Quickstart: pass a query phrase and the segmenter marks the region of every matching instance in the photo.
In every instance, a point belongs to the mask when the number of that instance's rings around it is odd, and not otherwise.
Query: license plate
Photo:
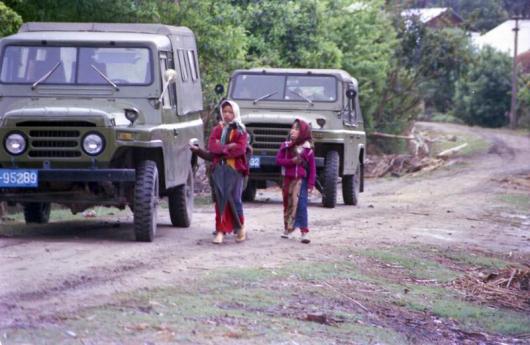
[[[38,170],[34,169],[0,169],[0,187],[9,188],[25,188],[38,187]]]
[[[252,156],[249,161],[249,167],[252,168],[260,168],[260,156]]]

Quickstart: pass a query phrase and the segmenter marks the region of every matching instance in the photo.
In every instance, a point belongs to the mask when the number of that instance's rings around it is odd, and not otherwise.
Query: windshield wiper
[[[111,85],[113,86],[116,91],[119,91],[119,87],[107,76],[95,66],[92,63],[90,66],[106,81]]]
[[[276,94],[277,93],[279,92],[277,91],[275,91],[264,95],[260,97],[255,99],[253,102],[253,104],[255,104],[260,101],[272,96]]]
[[[312,100],[301,94],[293,90],[287,90],[290,92],[298,96],[306,101],[310,104],[313,105],[313,104]]]
[[[46,74],[45,73],[42,77],[32,84],[31,88],[33,91],[36,87],[38,85],[42,82],[49,78],[62,63],[62,61],[58,61]]]

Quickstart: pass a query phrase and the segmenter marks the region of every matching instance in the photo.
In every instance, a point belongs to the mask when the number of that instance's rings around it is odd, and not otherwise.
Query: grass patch
[[[459,156],[465,156],[480,153],[486,153],[490,146],[489,142],[478,135],[467,133],[451,133],[455,136],[456,140],[451,141],[447,140],[442,140],[434,143],[431,150],[431,154],[435,156],[439,153],[445,150],[467,143],[467,146],[459,152]],[[446,137],[447,133],[434,132],[430,132],[429,135],[434,138],[439,137]]]
[[[423,312],[428,311],[440,317],[453,319],[458,321],[464,328],[470,331],[487,331],[485,332],[507,335],[518,335],[525,334],[530,328],[530,319],[523,313],[493,308],[486,306],[475,305],[470,302],[462,301],[456,294],[449,290],[439,287],[410,287],[410,291],[407,295],[403,295],[401,303],[405,304],[410,308]]]
[[[52,209],[50,215],[50,221],[54,222],[69,221],[86,219],[101,218],[99,217],[118,216],[123,215],[129,212],[128,209],[122,210],[112,207],[96,207],[88,209],[87,211],[93,211],[94,215],[90,217],[86,217],[83,212],[78,213],[73,215],[69,209],[63,208],[57,208],[52,206]],[[23,212],[18,212],[9,215],[5,217],[5,222],[24,222],[24,216]]]
[[[444,113],[435,113],[430,119],[431,122],[447,123],[464,124],[464,122],[460,119],[452,115]]]
[[[498,200],[502,202],[510,205],[515,207],[520,210],[524,211],[528,211],[530,208],[530,195],[524,194],[505,194],[498,196]]]
[[[343,343],[370,344],[378,343],[391,344],[421,343],[423,339],[409,338],[415,334],[415,326],[404,323],[405,316],[409,319],[426,312],[444,319],[456,320],[462,329],[508,335],[522,334],[530,328],[530,321],[526,314],[479,305],[466,301],[452,288],[434,284],[426,285],[411,282],[411,278],[434,279],[438,282],[447,282],[461,274],[453,269],[455,264],[499,267],[508,263],[481,255],[466,256],[465,252],[450,252],[433,247],[408,246],[354,251],[350,249],[337,250],[335,256],[327,261],[303,261],[276,268],[232,268],[204,272],[192,279],[187,279],[169,288],[137,291],[133,293],[116,295],[113,304],[87,309],[49,325],[42,325],[36,329],[13,329],[6,332],[8,341],[18,343],[70,343],[77,343],[80,339],[93,340],[104,343],[146,343],[208,344],[212,343],[235,344],[273,344],[294,342],[302,344],[339,344]],[[323,313],[335,322],[330,324],[322,324],[305,320],[308,313]],[[452,322],[433,325],[432,334],[445,327],[447,332],[451,332]],[[364,311],[351,301],[361,301],[371,312]],[[374,261],[400,267],[398,269],[374,265]],[[77,333],[77,339],[70,339],[67,330]],[[385,316],[390,308],[390,317]]]
[[[447,258],[459,264],[467,265],[487,269],[502,269],[512,265],[514,264],[495,257],[482,255],[477,253],[473,253],[460,251],[445,251],[442,255]]]
[[[371,249],[363,252],[362,255],[375,259],[392,267],[402,268],[407,270],[408,274],[414,278],[425,280],[435,280],[438,282],[446,282],[451,281],[458,277],[458,273],[448,268],[429,258],[430,254],[426,253],[418,248],[401,247],[390,250],[379,250]]]

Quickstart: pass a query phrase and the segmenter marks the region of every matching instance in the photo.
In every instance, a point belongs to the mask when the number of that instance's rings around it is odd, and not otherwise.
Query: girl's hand
[[[314,188],[315,187],[312,186],[308,187],[308,194],[310,194],[310,196],[313,192]]]
[[[296,157],[292,158],[293,163],[298,165],[299,164],[302,162],[302,158],[299,156],[294,156]]]
[[[227,149],[230,150],[237,148],[237,145],[239,144],[235,143],[231,143],[227,144]]]

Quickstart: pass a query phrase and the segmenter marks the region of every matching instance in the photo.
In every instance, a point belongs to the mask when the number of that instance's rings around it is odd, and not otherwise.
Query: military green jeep
[[[301,118],[312,125],[318,178],[317,187],[322,194],[322,202],[324,207],[332,208],[336,206],[338,177],[342,177],[342,192],[344,203],[348,205],[358,205],[359,193],[363,191],[363,167],[366,139],[358,97],[358,82],[346,72],[341,70],[307,69],[288,69],[256,68],[255,69],[234,71],[230,79],[227,97],[240,105],[242,119],[250,133],[253,155],[249,160],[251,170],[249,181],[243,195],[244,199],[248,201],[255,198],[257,188],[266,188],[266,180],[280,181],[280,170],[275,163],[275,156],[282,142],[287,139],[290,127],[295,118]]]
[[[133,210],[135,238],[139,241],[152,241],[156,233],[159,198],[167,195],[171,222],[174,226],[189,227],[192,218],[194,174],[196,161],[187,146],[191,138],[203,139],[203,124],[199,114],[202,109],[202,95],[196,44],[193,33],[188,28],[149,24],[33,23],[23,25],[18,33],[0,40],[1,63],[0,84],[0,200],[23,205],[26,223],[45,223],[49,221],[50,203],[63,204],[75,213],[97,205],[123,207],[128,206]]]

